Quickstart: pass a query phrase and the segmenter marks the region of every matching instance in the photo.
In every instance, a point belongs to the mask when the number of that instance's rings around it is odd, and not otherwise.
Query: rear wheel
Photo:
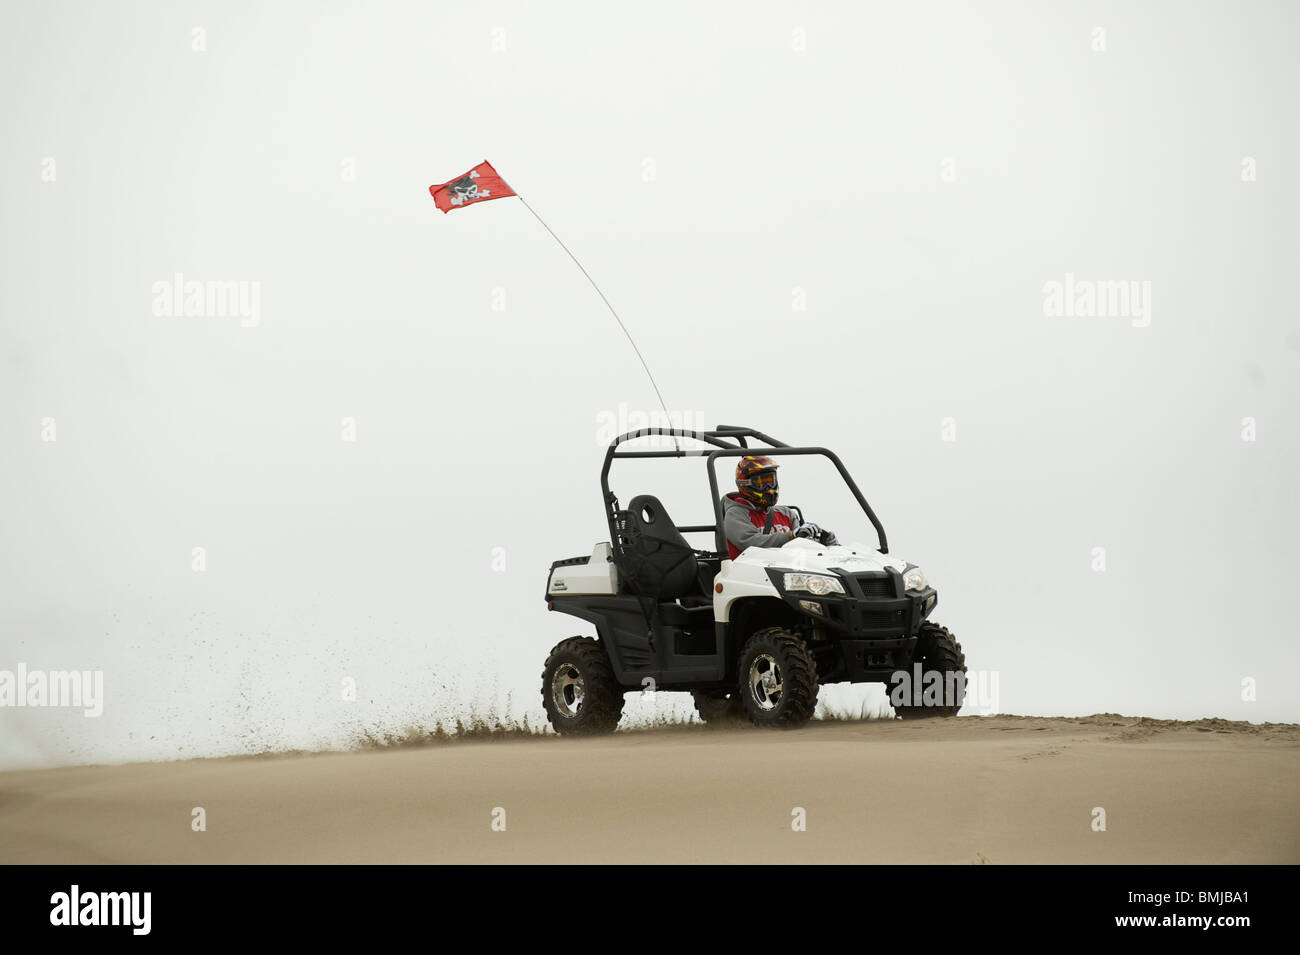
[[[759,630],[749,638],[740,656],[738,694],[741,698],[745,715],[757,726],[790,728],[801,725],[811,717],[815,709],[818,692],[816,664],[811,652],[799,635],[780,627]]]
[[[956,716],[964,701],[966,665],[960,645],[948,629],[937,624],[927,622],[921,626],[911,665],[907,672],[907,679],[887,685],[886,689],[895,712],[901,719],[914,719]],[[916,685],[916,663],[921,663],[921,685]]]
[[[705,723],[718,724],[739,721],[744,715],[741,696],[734,691],[722,690],[702,690],[692,692],[696,710],[700,717]]]
[[[585,735],[610,732],[617,726],[625,701],[622,687],[616,681],[603,646],[596,640],[584,637],[574,637],[565,640],[555,646],[546,660],[542,676],[542,698],[547,717],[556,732],[563,735]]]

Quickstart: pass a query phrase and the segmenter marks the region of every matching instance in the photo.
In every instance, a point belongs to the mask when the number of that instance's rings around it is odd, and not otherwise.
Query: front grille
[[[887,576],[866,576],[856,578],[865,598],[892,598],[896,596],[893,580]]]
[[[865,613],[861,614],[861,626],[865,629],[875,629],[898,628],[904,625],[903,611],[893,611],[891,612]]]

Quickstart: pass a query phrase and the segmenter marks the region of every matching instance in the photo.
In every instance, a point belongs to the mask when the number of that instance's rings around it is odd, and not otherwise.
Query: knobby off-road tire
[[[918,640],[909,669],[909,688],[916,693],[914,663],[921,662],[923,680],[930,671],[938,671],[941,675],[941,686],[945,704],[952,703],[956,705],[905,705],[892,707],[901,719],[914,719],[956,716],[964,700],[964,675],[966,671],[965,659],[960,645],[948,629],[935,623],[924,623],[918,634]],[[954,700],[949,699],[949,680],[948,673],[963,673],[962,682],[951,684],[956,693]],[[886,684],[886,692],[890,693],[894,686]]]
[[[741,696],[734,690],[702,690],[692,692],[696,710],[701,719],[708,724],[725,724],[743,720],[744,714]]]
[[[557,733],[564,735],[590,735],[613,731],[619,722],[625,701],[623,690],[616,681],[604,647],[595,638],[573,637],[558,643],[547,658],[542,675],[542,692],[543,704],[549,721]]]
[[[780,626],[759,630],[748,639],[740,656],[737,693],[741,698],[745,716],[756,726],[790,728],[802,725],[811,717],[815,709],[818,692],[818,681],[815,660],[810,650],[798,635]]]

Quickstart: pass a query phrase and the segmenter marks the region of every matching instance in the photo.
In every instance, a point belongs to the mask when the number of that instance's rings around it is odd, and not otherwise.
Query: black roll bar
[[[797,447],[781,446],[773,456],[812,455],[822,455],[832,461],[877,532],[880,554],[888,553],[887,538],[883,526],[837,455],[828,449],[819,447]],[[714,463],[718,457],[744,457],[746,449],[719,449],[708,454],[707,465],[716,518],[715,535],[719,553],[726,553],[726,541],[723,529],[722,503],[719,491]]]
[[[832,462],[877,532],[880,553],[888,553],[887,536],[881,523],[838,456],[824,447],[792,447],[754,429],[738,426],[718,425],[714,430],[701,432],[668,428],[646,428],[620,435],[612,440],[607,450],[600,477],[604,506],[613,546],[617,547],[617,497],[611,492],[608,479],[613,460],[621,458],[705,457],[715,517],[715,525],[684,525],[677,528],[680,532],[714,532],[718,553],[725,555],[727,550],[723,525],[722,506],[714,463],[720,457],[743,457],[757,450],[773,452],[777,455],[822,455]],[[637,438],[659,435],[692,439],[714,447],[712,451],[706,449],[647,451],[617,451],[619,445]],[[767,445],[762,449],[749,446],[749,438]]]

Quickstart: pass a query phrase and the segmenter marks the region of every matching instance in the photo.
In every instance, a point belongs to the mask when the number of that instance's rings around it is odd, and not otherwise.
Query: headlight
[[[785,573],[784,578],[784,588],[788,591],[805,591],[818,595],[822,595],[830,593],[845,593],[842,583],[838,578],[823,575],[800,573]]]
[[[924,591],[928,583],[925,573],[919,568],[913,567],[904,574],[905,589],[908,591]]]

